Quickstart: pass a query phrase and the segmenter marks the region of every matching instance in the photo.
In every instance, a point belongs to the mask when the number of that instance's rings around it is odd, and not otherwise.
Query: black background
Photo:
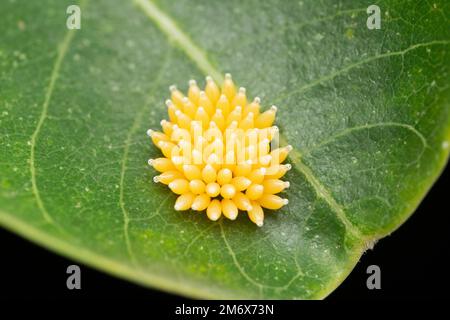
[[[356,267],[342,285],[326,299],[332,301],[353,299],[364,300],[397,299],[433,299],[444,298],[450,283],[450,272],[447,264],[450,239],[448,217],[450,213],[448,209],[450,171],[448,167],[415,213],[404,225],[390,236],[379,241],[375,248],[365,253]],[[178,296],[146,288],[115,278],[52,253],[5,230],[0,228],[0,298],[38,298],[93,299],[97,298],[142,299],[153,302],[164,301],[172,303],[190,302]],[[70,290],[66,288],[66,267],[74,263],[81,266],[82,290]],[[366,269],[371,263],[381,267],[381,290],[368,290],[366,286]]]

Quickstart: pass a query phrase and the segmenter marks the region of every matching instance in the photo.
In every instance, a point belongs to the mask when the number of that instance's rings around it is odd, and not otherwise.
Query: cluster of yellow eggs
[[[195,80],[190,80],[187,97],[183,95],[174,85],[170,87],[171,99],[166,101],[170,121],[161,120],[162,132],[150,130],[146,132],[165,157],[149,159],[149,164],[160,173],[153,180],[167,185],[178,197],[174,206],[175,210],[180,211],[186,210],[205,211],[209,219],[215,221],[222,215],[231,220],[236,219],[239,210],[246,211],[251,221],[259,226],[263,226],[264,216],[263,208],[275,210],[287,204],[288,200],[275,195],[289,187],[289,182],[280,180],[291,167],[290,164],[282,164],[292,147],[274,148],[271,143],[278,134],[278,128],[274,124],[277,108],[274,106],[262,113],[258,96],[251,102],[247,101],[246,90],[242,87],[237,90],[230,74],[226,74],[221,90],[211,77],[207,77],[204,91],[200,90]]]

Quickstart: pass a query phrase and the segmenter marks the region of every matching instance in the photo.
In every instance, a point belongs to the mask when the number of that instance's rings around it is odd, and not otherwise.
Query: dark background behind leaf
[[[450,187],[450,168],[447,168],[420,206],[415,214],[398,230],[375,245],[374,250],[367,251],[350,275],[339,288],[329,296],[327,300],[358,299],[370,300],[377,299],[443,299],[450,284],[447,267],[443,255],[447,254],[450,242],[448,210],[448,191]],[[3,245],[3,258],[0,267],[0,298],[67,298],[112,298],[145,299],[157,308],[158,299],[173,303],[182,303],[184,298],[159,291],[149,289],[112,277],[88,267],[82,265],[82,290],[66,290],[66,269],[68,265],[77,263],[52,253],[6,231],[0,228],[0,241]],[[365,285],[367,276],[366,267],[372,264],[380,265],[382,276],[382,290],[368,290]],[[165,304],[159,306],[165,309]]]

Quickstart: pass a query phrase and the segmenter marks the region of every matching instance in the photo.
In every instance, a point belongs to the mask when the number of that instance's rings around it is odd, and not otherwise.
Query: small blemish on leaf
[[[24,21],[23,20],[19,20],[17,23],[17,26],[20,31],[24,31],[26,29],[26,25]]]
[[[350,40],[354,38],[354,29],[350,28],[346,30],[345,34],[346,38]]]

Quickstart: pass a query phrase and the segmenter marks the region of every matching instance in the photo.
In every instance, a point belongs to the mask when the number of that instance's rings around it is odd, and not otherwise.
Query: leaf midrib
[[[223,81],[223,77],[222,73],[218,71],[208,59],[205,52],[191,40],[189,36],[179,28],[174,20],[160,9],[152,2],[147,0],[133,0],[146,15],[171,39],[178,43],[188,57],[194,61],[202,72],[213,77],[217,82],[222,83]]]

